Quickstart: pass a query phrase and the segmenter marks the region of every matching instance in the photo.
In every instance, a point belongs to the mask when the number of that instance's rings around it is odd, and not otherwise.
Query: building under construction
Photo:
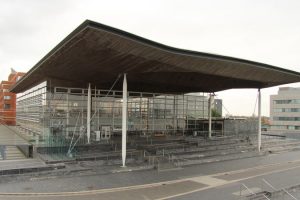
[[[243,129],[232,129],[226,128],[223,122],[221,131],[214,131],[212,124],[211,106],[213,101],[212,92],[235,88],[257,88],[259,92],[258,99],[258,120],[252,120],[244,135],[255,136],[256,149],[260,150],[260,112],[261,104],[260,89],[273,86],[300,81],[300,73],[260,63],[229,57],[184,50],[163,45],[120,30],[91,21],[85,21],[34,66],[11,90],[17,94],[17,119],[18,129],[32,141],[39,153],[47,155],[54,154],[64,155],[70,158],[78,157],[85,151],[89,153],[99,151],[103,156],[105,152],[116,152],[109,155],[121,156],[124,166],[127,154],[135,155],[141,152],[145,153],[158,148],[153,144],[162,144],[165,148],[169,142],[172,146],[181,145],[190,146],[196,141],[198,146],[201,142],[197,137],[210,140],[215,136],[229,136],[238,137]],[[227,127],[234,127],[229,123]]]

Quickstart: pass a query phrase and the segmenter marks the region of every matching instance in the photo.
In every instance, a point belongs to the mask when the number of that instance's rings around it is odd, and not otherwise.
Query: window
[[[274,108],[274,112],[300,112],[300,108]]]
[[[290,126],[289,124],[288,129],[289,130],[295,130],[295,126]]]
[[[273,120],[276,121],[300,121],[300,117],[273,117]]]
[[[4,104],[4,109],[10,109],[11,107],[11,105],[9,104]]]
[[[292,99],[290,100],[274,100],[274,104],[300,104],[300,99]]]
[[[272,127],[276,129],[281,129],[282,130],[287,129],[287,126],[281,125],[273,125]]]
[[[4,100],[10,100],[11,98],[11,96],[4,96]]]

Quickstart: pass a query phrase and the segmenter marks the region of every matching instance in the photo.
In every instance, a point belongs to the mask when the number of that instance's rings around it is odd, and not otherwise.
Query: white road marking
[[[229,182],[227,181],[222,179],[218,179],[211,176],[200,176],[198,177],[190,178],[191,181],[192,179],[192,181],[204,184],[211,186],[216,186],[223,185]]]

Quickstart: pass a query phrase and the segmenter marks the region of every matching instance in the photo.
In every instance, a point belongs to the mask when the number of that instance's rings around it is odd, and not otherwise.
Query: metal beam
[[[123,96],[122,113],[122,166],[125,167],[126,159],[126,145],[127,127],[127,85],[126,74],[124,74],[123,85]]]

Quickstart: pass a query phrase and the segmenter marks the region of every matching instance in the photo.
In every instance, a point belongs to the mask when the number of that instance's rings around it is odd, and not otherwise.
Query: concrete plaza
[[[244,183],[254,191],[258,191],[262,189],[261,179],[265,178],[278,188],[286,187],[298,183],[300,175],[300,160],[298,160],[300,152],[296,151],[262,157],[250,158],[191,166],[178,170],[159,172],[152,170],[126,172],[102,174],[98,174],[94,172],[74,175],[70,176],[66,175],[60,177],[52,175],[33,177],[18,182],[14,181],[0,184],[0,199],[62,199],[102,199],[200,199],[238,199],[241,183]]]

